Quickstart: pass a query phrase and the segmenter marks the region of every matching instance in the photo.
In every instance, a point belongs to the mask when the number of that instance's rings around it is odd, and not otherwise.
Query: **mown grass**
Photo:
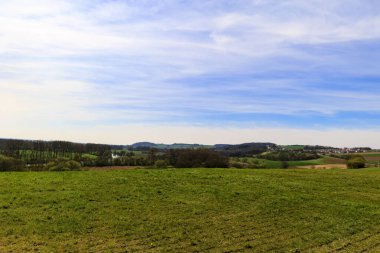
[[[91,171],[54,173],[50,172],[0,173],[0,252],[143,252],[293,252],[328,252],[335,251],[358,252],[362,250],[379,251],[380,217],[380,170],[373,169],[357,170],[300,170],[191,169],[163,170]]]

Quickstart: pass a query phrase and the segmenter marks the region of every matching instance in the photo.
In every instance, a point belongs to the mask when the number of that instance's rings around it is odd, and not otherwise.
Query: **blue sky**
[[[128,144],[137,141],[223,143],[234,143],[256,141],[271,141],[282,144],[298,143],[343,146],[370,146],[380,148],[380,18],[380,2],[373,0],[282,0],[217,0],[203,1],[165,0],[161,1],[143,0],[74,1],[62,0],[16,0],[0,2],[0,95],[2,120],[0,126],[1,137],[52,139]]]

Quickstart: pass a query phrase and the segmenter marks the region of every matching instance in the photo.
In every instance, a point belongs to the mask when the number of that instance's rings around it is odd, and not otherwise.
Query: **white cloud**
[[[318,0],[306,1],[299,0],[273,1],[192,1],[185,4],[180,1],[117,1],[16,0],[0,2],[0,92],[1,110],[7,121],[2,130],[6,130],[16,124],[24,126],[33,119],[33,130],[44,125],[57,128],[52,122],[58,122],[63,125],[102,122],[134,123],[159,120],[164,121],[213,112],[224,113],[273,113],[286,115],[309,111],[331,115],[346,110],[380,113],[379,96],[374,84],[370,89],[362,89],[359,82],[351,89],[332,89],[318,85],[325,75],[350,76],[375,76],[379,74],[380,63],[366,57],[376,58],[377,54],[353,43],[380,40],[380,18],[378,14],[380,5],[372,1],[347,0],[327,1]],[[214,81],[208,81],[207,77],[216,77]],[[337,79],[341,87],[346,83]],[[349,45],[340,47],[336,44]],[[232,77],[230,81],[223,80]]]
[[[27,0],[16,0],[12,1],[0,1],[0,10],[1,16],[15,17],[28,18],[35,18],[60,14],[64,13],[72,8],[72,7],[69,1],[59,0],[35,0],[31,1]]]

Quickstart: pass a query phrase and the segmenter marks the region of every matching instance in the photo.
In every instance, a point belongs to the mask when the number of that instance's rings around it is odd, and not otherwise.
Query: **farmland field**
[[[363,153],[359,154],[361,155],[369,162],[380,162],[380,152],[369,152],[367,153]]]
[[[0,252],[167,252],[337,252],[380,252],[380,169],[348,170],[301,170],[191,169],[167,169],[163,170],[52,172],[0,173]]]
[[[374,167],[380,167],[380,152],[368,152],[364,153],[355,153],[352,155],[360,155],[366,160],[367,164],[367,166]]]
[[[309,160],[293,161],[287,161],[289,167],[297,167],[308,166],[329,165],[337,164],[340,165],[344,165],[346,164],[346,160],[327,156],[323,156],[323,157],[316,159]],[[249,162],[254,163],[255,161],[264,164],[265,168],[280,168],[281,166],[281,161],[275,161],[271,160],[248,157],[246,158],[240,158],[241,161],[245,159]]]

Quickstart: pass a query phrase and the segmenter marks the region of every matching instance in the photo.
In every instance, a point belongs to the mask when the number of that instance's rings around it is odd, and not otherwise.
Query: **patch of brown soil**
[[[341,158],[331,157],[326,157],[328,158],[324,158],[324,162],[329,165],[334,164],[345,164],[346,160]]]
[[[380,156],[367,156],[363,155],[363,157],[364,157],[366,161],[371,162],[380,162]]]
[[[90,171],[96,171],[113,170],[130,170],[141,169],[145,167],[139,166],[106,166],[104,167],[84,167],[83,170]]]
[[[347,169],[347,165],[345,164],[325,164],[323,165],[318,165],[302,166],[297,166],[297,168],[312,169]]]

